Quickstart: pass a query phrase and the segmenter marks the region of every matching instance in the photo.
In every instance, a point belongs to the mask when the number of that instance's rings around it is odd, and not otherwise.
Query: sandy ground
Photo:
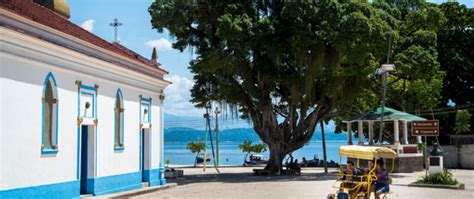
[[[336,170],[331,169],[329,174],[324,174],[322,169],[318,168],[304,168],[301,176],[273,176],[269,177],[252,175],[252,168],[236,167],[220,168],[221,174],[217,174],[215,170],[209,167],[204,173],[201,168],[184,168],[185,178],[168,181],[178,183],[177,187],[172,188],[138,196],[133,198],[220,198],[262,198],[266,199],[277,198],[318,198],[325,199],[327,194],[335,192],[337,189],[332,187],[335,181]],[[452,170],[453,174],[458,180],[466,185],[466,190],[457,190],[407,187],[408,184],[415,181],[424,172],[393,174],[392,194],[387,198],[419,199],[423,198],[436,199],[467,199],[474,198],[474,170]]]

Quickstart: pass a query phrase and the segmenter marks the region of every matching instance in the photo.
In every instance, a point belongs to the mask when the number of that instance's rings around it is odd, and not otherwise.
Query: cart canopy
[[[389,148],[384,147],[368,146],[349,145],[347,146],[340,146],[339,149],[339,155],[349,157],[362,159],[366,159],[383,158],[394,159],[397,155],[395,151]]]

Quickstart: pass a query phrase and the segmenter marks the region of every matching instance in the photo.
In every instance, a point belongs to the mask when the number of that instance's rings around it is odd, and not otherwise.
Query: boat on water
[[[251,154],[248,159],[245,160],[244,166],[249,166],[266,165],[268,163],[268,159],[265,156],[261,155]]]
[[[204,154],[198,154],[196,157],[196,164],[202,164],[204,161]],[[208,157],[206,157],[206,163],[209,162],[210,162],[210,158]]]

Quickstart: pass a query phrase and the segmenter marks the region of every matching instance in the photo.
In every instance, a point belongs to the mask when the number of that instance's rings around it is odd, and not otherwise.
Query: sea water
[[[196,154],[191,153],[186,147],[188,142],[165,142],[165,154],[164,159],[169,161],[171,165],[193,165],[195,160]],[[241,165],[243,164],[246,153],[242,152],[237,146],[243,142],[229,141],[219,143],[219,165]],[[323,150],[321,141],[310,141],[303,147],[296,151],[291,155],[301,163],[303,156],[307,160],[311,160],[315,158],[322,160],[323,158]],[[344,139],[339,141],[326,141],[327,157],[328,162],[332,160],[339,163],[338,148],[348,143]],[[207,151],[208,157],[212,159],[212,150],[210,145],[208,142]],[[268,158],[269,151],[262,153],[263,156]],[[214,144],[214,151],[216,151],[216,147]],[[345,162],[345,159],[341,160]]]

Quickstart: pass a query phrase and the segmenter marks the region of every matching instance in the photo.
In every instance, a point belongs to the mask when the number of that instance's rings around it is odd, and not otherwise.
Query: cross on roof
[[[108,24],[113,27],[114,27],[114,42],[117,42],[117,31],[119,26],[122,26],[122,23],[118,22],[118,20],[116,17],[113,22],[113,23]]]

